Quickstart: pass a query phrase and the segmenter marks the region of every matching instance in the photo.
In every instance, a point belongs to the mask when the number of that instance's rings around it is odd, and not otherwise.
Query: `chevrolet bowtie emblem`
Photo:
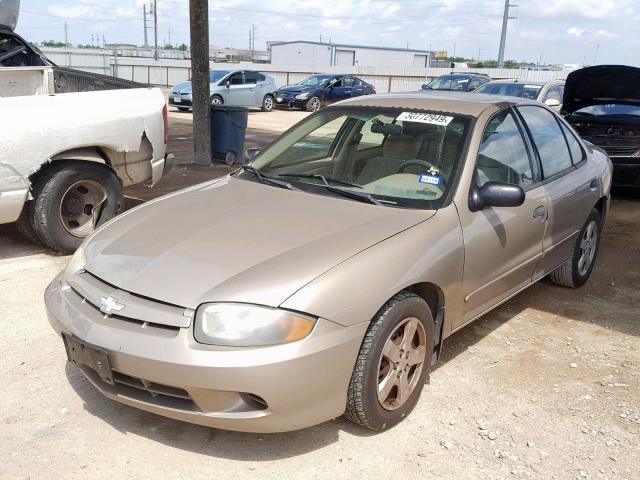
[[[106,297],[100,297],[100,311],[106,314],[109,314],[113,312],[117,312],[123,309],[125,305],[118,302],[117,298],[110,296]]]

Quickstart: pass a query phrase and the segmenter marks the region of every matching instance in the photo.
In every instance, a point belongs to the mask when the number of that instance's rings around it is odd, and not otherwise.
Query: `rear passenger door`
[[[598,178],[587,163],[586,154],[572,131],[553,113],[541,106],[528,105],[517,108],[526,126],[541,166],[542,179],[548,202],[548,221],[543,242],[543,257],[536,270],[534,280],[538,279],[556,268],[567,260],[578,233],[590,212],[598,202]]]

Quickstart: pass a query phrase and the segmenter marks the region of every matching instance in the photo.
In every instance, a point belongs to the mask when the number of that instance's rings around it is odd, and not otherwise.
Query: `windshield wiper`
[[[336,193],[345,197],[349,198],[366,203],[378,205],[383,205],[383,203],[379,201],[372,197],[369,193],[361,192],[346,190],[330,186],[325,184],[325,188],[330,191]],[[384,203],[397,204],[394,202],[385,202]]]
[[[353,187],[358,188],[365,188],[360,185],[355,183],[349,182],[334,178],[325,176],[320,174],[284,174],[279,174],[278,177],[303,178],[308,178],[319,179],[323,181],[326,186],[328,186],[329,182],[334,183],[340,185]]]
[[[292,185],[288,182],[282,181],[264,174],[255,168],[251,166],[247,165],[243,165],[242,168],[245,172],[246,171],[253,173],[256,177],[260,183],[267,184],[296,191],[301,191]]]

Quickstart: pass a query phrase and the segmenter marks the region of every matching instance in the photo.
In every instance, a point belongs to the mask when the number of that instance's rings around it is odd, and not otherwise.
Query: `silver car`
[[[495,80],[484,84],[473,92],[477,93],[517,97],[540,101],[541,102],[557,111],[561,109],[565,83],[565,80],[556,80],[548,82],[509,79],[505,80]]]
[[[246,70],[227,71],[223,70],[215,70],[210,72],[210,96],[212,105],[222,105],[241,106],[251,108],[259,108],[264,111],[271,111],[274,106],[274,94],[277,89],[275,80],[271,77],[256,71]],[[182,111],[186,111],[192,109],[192,85],[190,81],[185,81],[173,87],[169,95],[169,105],[173,106]]]
[[[45,291],[45,301],[51,326],[62,336],[68,357],[97,389],[111,399],[165,416],[224,429],[271,432],[303,428],[343,415],[359,425],[376,430],[388,429],[408,415],[415,406],[448,336],[547,275],[557,284],[574,288],[586,283],[593,269],[609,202],[611,164],[605,152],[581,141],[561,117],[541,103],[508,97],[433,92],[424,94],[372,95],[333,104],[296,124],[249,164],[227,176],[174,193],[124,213],[92,235]]]

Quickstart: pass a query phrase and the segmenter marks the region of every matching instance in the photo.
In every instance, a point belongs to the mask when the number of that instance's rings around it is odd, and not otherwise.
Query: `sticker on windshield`
[[[441,181],[440,177],[436,175],[426,174],[420,174],[418,180],[421,183],[423,183],[436,186],[440,185]]]
[[[397,118],[398,121],[405,121],[423,123],[435,125],[446,126],[453,120],[453,117],[449,116],[430,113],[408,112],[402,112]]]

